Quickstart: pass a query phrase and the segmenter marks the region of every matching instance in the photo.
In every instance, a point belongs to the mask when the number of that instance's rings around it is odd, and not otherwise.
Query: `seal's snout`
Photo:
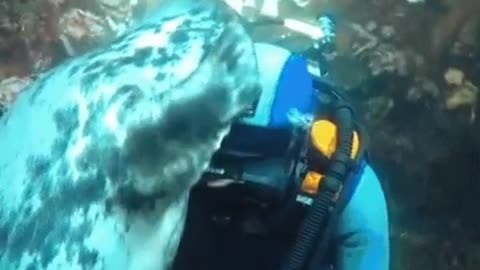
[[[261,89],[259,81],[259,75],[256,57],[253,42],[247,34],[245,29],[240,23],[235,21],[228,24],[219,40],[216,52],[220,65],[224,68],[223,85],[231,92],[233,103],[231,107],[235,109],[231,114],[237,115],[250,109],[255,101],[259,98]]]

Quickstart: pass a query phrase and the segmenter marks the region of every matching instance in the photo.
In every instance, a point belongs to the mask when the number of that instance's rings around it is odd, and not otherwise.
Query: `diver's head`
[[[220,196],[223,201],[229,200],[234,203],[250,198],[270,203],[282,201],[290,184],[291,166],[293,156],[291,150],[292,143],[297,138],[292,130],[291,112],[295,111],[302,115],[312,115],[316,105],[312,78],[308,72],[306,60],[302,56],[294,54],[283,48],[274,45],[263,43],[256,43],[254,48],[257,60],[261,90],[261,94],[254,111],[253,115],[244,117],[233,125],[229,134],[223,141],[220,149],[213,158],[210,169],[205,175],[205,181],[210,188],[218,188],[231,187],[230,192],[222,189],[207,189],[211,197]]]
[[[315,106],[315,96],[312,78],[308,72],[306,59],[302,56],[293,53],[281,47],[275,45],[264,43],[255,43],[255,50],[259,71],[262,93],[253,116],[242,118],[240,122],[244,124],[265,127],[286,127],[291,125],[292,114],[299,113],[300,115],[313,114]]]
[[[294,54],[283,48],[274,45],[263,43],[256,43],[255,47],[261,90],[261,94],[254,107],[253,114],[243,117],[233,125],[229,134],[222,143],[222,152],[237,153],[242,155],[261,154],[269,153],[275,155],[283,153],[288,146],[291,139],[291,128],[298,126],[296,121],[308,123],[316,109],[316,99],[314,91],[312,78],[308,72],[306,59],[299,55]]]

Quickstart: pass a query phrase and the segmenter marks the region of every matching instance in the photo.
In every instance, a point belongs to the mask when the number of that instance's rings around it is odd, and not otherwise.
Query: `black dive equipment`
[[[335,90],[323,88],[322,93],[329,96],[318,97],[322,111],[318,112],[317,120],[325,119],[336,125],[336,150],[328,156],[317,150],[312,144],[312,126],[302,130],[251,126],[240,123],[236,123],[224,141],[221,148],[214,156],[210,166],[205,173],[201,182],[202,189],[220,217],[230,216],[234,213],[254,213],[265,221],[264,227],[255,232],[275,231],[280,223],[282,227],[293,217],[298,218],[296,240],[281,270],[302,270],[317,269],[327,250],[331,228],[335,221],[336,212],[342,208],[342,191],[352,177],[353,171],[362,159],[365,145],[362,129],[353,118],[353,110]],[[323,173],[322,179],[315,182],[315,192],[305,192],[304,186],[311,172]],[[352,158],[352,142],[357,131],[363,142],[357,143],[354,158]],[[221,188],[215,188],[216,183],[220,183]],[[222,186],[224,179],[226,184]]]
[[[367,146],[362,128],[353,117],[354,112],[340,91],[322,76],[322,72],[312,72],[315,89],[322,89],[316,93],[319,104],[315,121],[325,119],[335,127],[331,137],[327,138],[328,142],[336,141],[332,152],[318,151],[318,145],[312,145],[312,126],[291,128],[278,128],[251,126],[239,122],[234,124],[231,131],[213,157],[210,166],[204,174],[197,188],[210,200],[215,212],[221,217],[218,222],[229,220],[233,213],[253,213],[266,221],[262,229],[253,229],[252,233],[263,233],[278,230],[278,224],[285,225],[292,216],[300,218],[296,224],[297,238],[280,270],[317,270],[327,251],[331,229],[336,220],[336,216],[344,201],[344,191],[353,177],[354,170],[363,159],[363,151]],[[319,60],[312,64],[317,68],[324,65]],[[313,55],[321,49],[315,48]]]

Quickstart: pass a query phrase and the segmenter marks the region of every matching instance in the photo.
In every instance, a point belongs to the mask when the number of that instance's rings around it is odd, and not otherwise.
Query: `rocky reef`
[[[266,2],[272,2],[269,11],[281,16],[314,23],[320,15],[328,14],[336,23],[336,36],[334,50],[328,57],[329,79],[336,85],[345,89],[363,115],[371,136],[372,163],[380,174],[390,207],[393,269],[457,269],[474,270],[480,265],[480,215],[476,207],[480,190],[480,121],[479,117],[480,57],[480,20],[477,15],[480,11],[480,2],[475,0],[367,0],[363,1],[345,0],[330,1],[296,0],[251,0],[248,5],[259,8]],[[0,5],[0,116],[15,99],[15,95],[39,73],[74,55],[80,54],[111,39],[131,23],[132,18],[148,9],[154,0],[94,0],[82,1],[60,0],[20,1],[1,0]],[[279,27],[267,26],[257,30],[258,40],[283,42],[283,45],[295,51],[301,51],[312,44],[308,38],[292,34]]]

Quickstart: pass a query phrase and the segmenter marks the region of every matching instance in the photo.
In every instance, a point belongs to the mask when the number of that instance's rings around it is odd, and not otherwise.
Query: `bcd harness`
[[[351,196],[355,175],[364,162],[365,136],[361,126],[353,118],[353,110],[344,99],[337,97],[334,102],[329,102],[319,106],[325,111],[319,113],[312,123],[301,129],[273,129],[247,126],[240,124],[234,126],[219,150],[215,155],[209,168],[204,175],[201,185],[207,186],[220,180],[227,179],[233,182],[220,190],[205,188],[215,205],[221,205],[231,210],[254,206],[259,209],[264,219],[269,220],[272,228],[287,219],[292,211],[303,211],[296,239],[281,270],[317,270],[326,252],[331,230],[335,223],[336,217]],[[247,138],[241,137],[245,134],[251,134]]]
[[[302,180],[297,197],[297,201],[303,201],[309,204],[310,208],[307,212],[298,232],[296,241],[292,248],[288,257],[281,270],[316,270],[321,263],[326,252],[329,237],[336,220],[338,213],[345,205],[352,193],[352,182],[356,171],[361,165],[364,153],[364,147],[360,143],[360,139],[364,134],[359,127],[355,126],[352,109],[345,101],[336,104],[333,114],[326,119],[317,119],[311,126],[308,133],[308,146],[305,154],[306,162],[302,165],[300,176]]]

